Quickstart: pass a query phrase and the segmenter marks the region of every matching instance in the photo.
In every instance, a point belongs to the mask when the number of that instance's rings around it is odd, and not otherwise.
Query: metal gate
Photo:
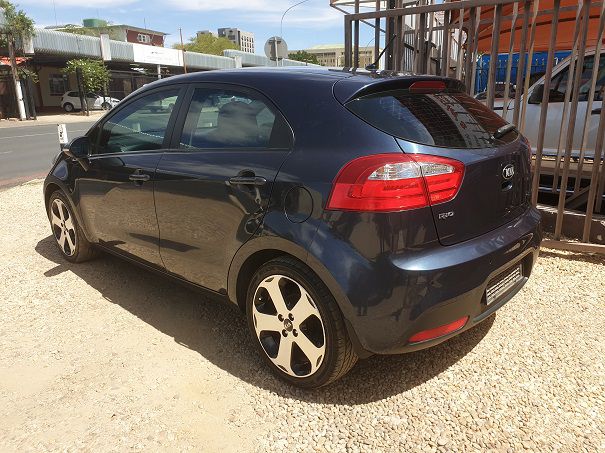
[[[605,227],[605,216],[602,222],[594,222],[595,213],[605,214],[605,162],[603,158],[605,127],[605,111],[601,107],[605,85],[605,52],[602,48],[605,24],[605,2],[553,0],[464,0],[439,3],[421,0],[412,3],[402,0],[331,0],[331,6],[344,12],[345,67],[358,67],[360,26],[373,26],[376,54],[382,41],[386,49],[384,53],[384,69],[454,77],[465,81],[469,94],[473,95],[479,82],[485,85],[484,102],[527,135],[532,136],[533,161],[532,203],[536,206],[539,197],[556,207],[552,230],[556,241],[552,246],[570,249],[605,252],[605,246],[588,243],[605,243],[602,232],[595,230]],[[583,222],[578,235],[583,243],[561,243],[564,220],[569,218],[569,209],[581,212]],[[542,52],[543,76],[535,84],[534,53]],[[570,56],[561,61],[560,40],[570,48],[563,52]],[[538,34],[541,48],[536,48]],[[480,54],[482,46],[487,57]]]

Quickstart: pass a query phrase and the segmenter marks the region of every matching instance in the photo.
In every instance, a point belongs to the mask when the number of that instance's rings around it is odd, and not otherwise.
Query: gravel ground
[[[72,265],[62,260],[52,241],[41,200],[40,181],[0,192],[0,371],[0,451],[154,450],[255,451],[457,451],[496,450],[605,451],[605,259],[545,250],[530,281],[519,295],[484,324],[432,349],[402,356],[376,357],[360,362],[350,374],[331,387],[311,392],[292,389],[272,377],[253,350],[244,320],[232,306],[204,300],[197,294],[107,255],[86,264]]]

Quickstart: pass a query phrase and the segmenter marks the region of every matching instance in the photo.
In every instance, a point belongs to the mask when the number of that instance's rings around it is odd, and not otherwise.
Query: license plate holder
[[[523,279],[523,273],[522,264],[520,263],[515,265],[491,280],[487,287],[485,294],[486,305],[489,306],[496,302],[514,286]]]

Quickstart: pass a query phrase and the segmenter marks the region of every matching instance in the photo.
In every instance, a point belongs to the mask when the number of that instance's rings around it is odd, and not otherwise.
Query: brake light
[[[430,340],[436,339],[454,332],[464,327],[470,317],[466,316],[455,321],[454,322],[431,329],[422,331],[410,337],[409,342],[412,343],[417,343]]]
[[[430,80],[426,81],[419,81],[415,82],[410,85],[409,90],[412,93],[423,94],[440,92],[446,90],[446,84],[442,81],[437,81]]]
[[[358,158],[348,163],[339,173],[335,179],[326,209],[354,211],[387,212],[410,210],[445,202],[454,198],[459,190],[464,175],[464,165],[460,162],[452,159],[435,156],[413,154],[379,154]]]

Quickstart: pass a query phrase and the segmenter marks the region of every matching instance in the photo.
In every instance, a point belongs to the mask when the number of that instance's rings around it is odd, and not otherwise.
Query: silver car
[[[587,141],[584,150],[585,157],[594,157],[594,153],[605,84],[605,53],[601,54],[594,98],[589,112],[588,96],[590,91],[595,57],[595,50],[586,52],[582,76],[582,81],[573,138],[572,157],[579,157],[585,119],[588,115]],[[559,145],[560,137],[564,138],[560,149],[564,152],[566,132],[569,124],[569,106],[566,121],[562,121],[565,97],[568,89],[572,84],[568,83],[569,75],[570,56],[557,65],[553,70],[546,124],[543,154],[547,156],[556,156]],[[529,140],[535,152],[538,136],[542,97],[544,84],[544,76],[528,89],[528,100],[523,133]],[[512,123],[514,107],[514,100],[510,100],[507,105],[506,120]],[[502,106],[502,100],[494,102],[494,110],[500,113]]]

